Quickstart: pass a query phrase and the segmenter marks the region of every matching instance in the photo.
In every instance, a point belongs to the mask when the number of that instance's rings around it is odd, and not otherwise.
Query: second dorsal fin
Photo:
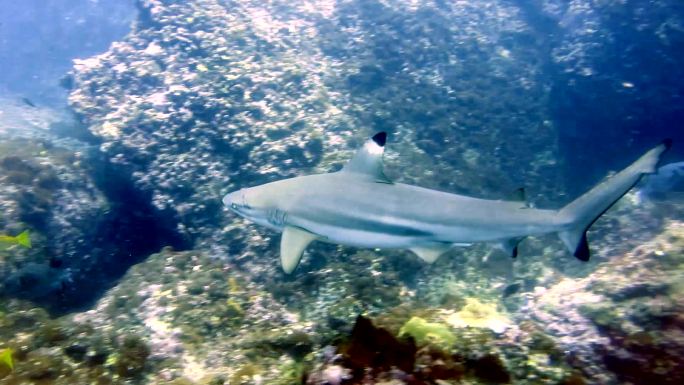
[[[518,202],[521,203],[521,208],[531,208],[532,206],[528,200],[527,199],[526,191],[524,187],[520,187],[512,192],[510,197],[509,198],[510,201]]]
[[[377,182],[386,183],[392,183],[384,174],[383,169],[383,161],[384,147],[386,142],[387,136],[386,132],[379,132],[365,142],[362,148],[359,149],[348,163],[343,168],[341,172],[358,174],[358,175],[371,178]]]
[[[511,193],[510,199],[513,201],[524,202],[526,202],[526,195],[525,188],[523,187],[519,187]]]

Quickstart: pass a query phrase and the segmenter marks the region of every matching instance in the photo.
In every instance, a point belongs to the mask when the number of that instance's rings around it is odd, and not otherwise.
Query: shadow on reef
[[[102,161],[99,170],[93,174],[94,180],[99,189],[106,195],[111,208],[106,214],[104,220],[99,224],[94,244],[101,248],[105,256],[99,265],[95,266],[89,271],[83,271],[81,275],[74,278],[74,284],[79,288],[74,295],[70,295],[62,299],[59,311],[68,311],[90,305],[123,276],[130,267],[142,261],[148,256],[164,247],[169,246],[177,250],[190,249],[190,243],[176,232],[176,220],[171,216],[161,212],[152,207],[149,194],[136,189],[128,177],[114,168],[113,166]]]
[[[135,188],[127,176],[103,160],[92,150],[76,156],[77,151],[61,148],[48,141],[22,141],[2,140],[0,147],[7,150],[0,160],[0,168],[3,172],[0,199],[16,209],[6,210],[0,223],[1,233],[16,233],[21,229],[30,229],[33,240],[33,248],[7,254],[0,278],[0,293],[6,297],[30,300],[57,315],[88,307],[120,279],[130,267],[165,246],[183,250],[189,243],[177,234],[175,219],[153,208],[149,195]]]

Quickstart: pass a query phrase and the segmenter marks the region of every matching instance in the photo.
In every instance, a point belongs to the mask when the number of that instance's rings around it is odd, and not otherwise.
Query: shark
[[[395,182],[386,177],[383,170],[383,156],[387,138],[387,132],[378,132],[365,142],[340,171],[295,177],[230,192],[223,197],[222,202],[230,210],[243,218],[281,233],[280,246],[280,262],[285,273],[293,273],[306,249],[312,241],[321,241],[353,247],[381,249],[409,249],[427,263],[432,263],[453,247],[470,245],[479,242],[492,242],[515,259],[518,253],[518,244],[526,237],[554,233],[558,235],[570,253],[583,262],[591,258],[586,232],[591,225],[638,182],[643,175],[654,172],[663,153],[671,147],[672,141],[668,139],[650,150],[624,169],[591,189],[560,209],[546,209],[534,208],[519,197],[511,200],[492,200],[456,194]]]

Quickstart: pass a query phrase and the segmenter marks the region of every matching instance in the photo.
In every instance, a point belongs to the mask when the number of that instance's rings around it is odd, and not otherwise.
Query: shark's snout
[[[238,190],[225,195],[222,201],[225,206],[233,211],[237,211],[244,201],[244,196],[241,190]]]
[[[225,206],[229,208],[231,207],[231,204],[234,199],[235,192],[234,192],[226,194],[223,198],[222,201],[224,205]]]

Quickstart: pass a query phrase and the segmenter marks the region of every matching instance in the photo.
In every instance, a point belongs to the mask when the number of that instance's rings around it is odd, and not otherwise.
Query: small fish
[[[21,99],[23,103],[33,108],[36,108],[36,105],[29,99],[25,97],[22,97]]]
[[[3,365],[7,366],[12,372],[14,369],[13,350],[10,348],[4,348],[6,349],[0,350],[0,364],[5,364]]]
[[[0,234],[0,244],[10,245],[17,244],[27,248],[32,248],[29,232],[30,231],[26,230],[16,236],[11,236],[3,234]]]

